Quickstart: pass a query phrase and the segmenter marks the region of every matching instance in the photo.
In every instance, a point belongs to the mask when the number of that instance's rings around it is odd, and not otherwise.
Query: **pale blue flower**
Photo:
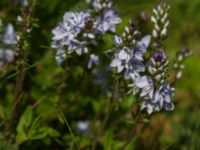
[[[137,89],[138,87],[138,89],[140,92],[140,96],[143,97],[153,97],[154,88],[154,84],[152,79],[148,76],[139,76],[134,80],[134,84]]]
[[[99,57],[97,55],[93,54],[91,54],[88,62],[87,68],[90,69],[92,68],[92,66],[99,63]]]
[[[97,29],[102,33],[106,33],[104,32],[110,31],[115,32],[116,28],[116,25],[121,23],[121,19],[119,17],[113,10],[109,9],[105,10],[104,9],[103,15],[102,17],[98,17],[96,21],[97,27]]]
[[[76,32],[76,34],[80,33],[82,29],[84,29],[88,18],[90,18],[90,14],[87,12],[66,12],[64,15],[63,20],[64,22],[69,24],[70,27],[72,32]]]
[[[73,41],[72,39],[68,45],[68,49],[66,50],[68,50],[68,54],[71,54],[72,52],[76,52],[78,56],[79,55],[82,55],[82,53],[87,53],[88,52],[87,43],[86,41],[79,41],[75,39]]]
[[[67,49],[67,54],[71,54],[71,53],[75,52],[79,55],[82,55],[82,53],[86,53],[88,52],[88,48],[87,47],[88,43],[92,41],[95,37],[92,33],[86,32],[85,31],[82,35],[82,31],[85,30],[86,27],[88,22],[91,21],[91,18],[89,13],[85,12],[68,12],[64,14],[63,21],[62,21],[59,26],[58,26],[52,30],[53,35],[52,40],[53,40],[52,45],[53,48],[64,49],[65,46]]]
[[[117,72],[119,73],[121,72],[127,67],[128,63],[132,57],[132,51],[127,47],[123,47],[121,50],[115,53],[115,57],[111,63],[110,65],[111,67],[115,67],[117,68]]]
[[[162,86],[158,89],[154,89],[151,91],[151,95],[150,92],[148,95],[144,96],[143,101],[141,108],[142,109],[146,108],[149,115],[150,114],[153,112],[159,111],[163,109],[170,111],[174,109],[174,105],[172,101],[172,98],[174,94],[174,90],[176,89],[172,88],[169,84],[165,85],[160,85]],[[142,90],[144,90],[143,88]],[[140,95],[141,97],[141,94]]]
[[[88,132],[90,127],[90,123],[87,119],[86,121],[78,121],[77,125],[77,129],[78,133],[82,134]]]
[[[123,47],[115,53],[115,57],[111,63],[110,66],[116,68],[118,73],[123,72],[121,71],[125,70],[125,76],[124,74],[125,79],[130,79],[130,78],[134,79],[138,76],[140,72],[144,72],[145,70],[145,66],[143,63],[143,57],[146,52],[146,50],[150,41],[150,36],[148,36],[143,38],[138,42],[135,47]],[[121,37],[119,36],[115,36],[114,41],[115,44],[117,48],[118,50],[122,44],[123,46],[123,42]]]
[[[14,60],[14,52],[10,49],[1,49],[0,47],[0,67],[1,67],[6,64],[8,63],[12,63]]]
[[[9,45],[13,45],[17,43],[17,37],[16,33],[12,24],[8,24],[6,27],[5,31],[3,35],[3,39],[2,40],[4,44]]]
[[[151,113],[156,112],[160,111],[160,108],[158,104],[157,103],[153,103],[151,100],[147,99],[143,100],[143,101],[141,105],[141,110],[146,109],[148,114],[153,114]]]
[[[175,89],[173,88],[168,84],[166,85],[161,86],[160,90],[159,90],[161,97],[160,102],[159,100],[160,107],[165,109],[166,110],[173,110],[174,108],[174,104],[172,102],[172,98],[174,95],[174,93]]]
[[[6,64],[8,63],[12,63],[14,60],[14,53],[12,49],[10,48],[13,46],[17,43],[17,35],[12,24],[9,23],[6,27],[1,39],[2,45],[4,47],[0,48],[0,67],[1,67]]]
[[[79,12],[68,12],[64,14],[63,21],[62,21],[59,26],[58,26],[52,30],[53,35],[52,40],[53,40],[52,45],[53,48],[59,48],[65,46],[70,46],[68,45],[73,44],[75,43],[71,41],[77,41],[77,39],[76,39],[78,35],[85,27],[87,20],[90,16],[90,14],[89,13]]]

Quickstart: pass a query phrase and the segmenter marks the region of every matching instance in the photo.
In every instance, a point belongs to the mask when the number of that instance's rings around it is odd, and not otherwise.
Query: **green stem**
[[[134,121],[133,127],[132,128],[130,132],[129,133],[129,137],[128,137],[126,142],[125,143],[122,147],[121,150],[125,150],[126,148],[135,136],[137,131],[138,127],[140,124],[139,124],[143,117],[143,116],[140,110],[139,111]]]
[[[73,139],[74,144],[77,150],[81,150],[80,149],[77,142],[76,143],[76,138],[72,130],[68,121],[66,117],[62,111],[62,110],[59,109],[60,115],[64,121],[68,129],[68,130],[70,133]]]

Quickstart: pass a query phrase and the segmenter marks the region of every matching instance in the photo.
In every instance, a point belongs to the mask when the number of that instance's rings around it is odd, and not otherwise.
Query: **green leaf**
[[[48,135],[50,135],[52,137],[57,137],[61,134],[59,132],[52,128],[48,127],[41,127],[40,120],[42,116],[43,115],[41,115],[37,117],[33,122],[28,135],[29,139],[35,140],[38,139],[42,139],[46,137]]]
[[[39,129],[37,129],[33,130],[35,129],[30,130],[29,135],[29,139],[34,140],[42,139],[46,137],[48,133],[48,127],[43,127]]]
[[[135,149],[135,145],[137,137],[134,137],[131,141],[127,146],[125,150],[134,150]]]
[[[113,150],[117,150],[121,149],[124,143],[124,142],[119,140],[115,140],[113,146]]]
[[[57,137],[60,136],[60,133],[54,129],[49,127],[41,127],[43,128],[32,130],[30,131],[29,135],[29,139],[33,140],[37,140],[42,139],[49,135],[49,136],[53,137]]]
[[[60,136],[60,133],[56,130],[52,128],[49,127],[48,130],[48,134],[52,137],[56,137]]]
[[[28,139],[28,128],[30,127],[32,120],[33,115],[32,108],[31,106],[28,106],[21,117],[19,122],[17,126],[17,132],[16,141],[24,141]]]
[[[112,130],[108,130],[105,135],[104,142],[104,149],[107,150],[112,150],[113,140],[113,135]]]
[[[32,119],[33,114],[32,109],[32,107],[30,106],[28,106],[21,117],[19,123],[17,127],[17,132],[23,132],[24,130],[24,128],[28,128],[30,126]]]

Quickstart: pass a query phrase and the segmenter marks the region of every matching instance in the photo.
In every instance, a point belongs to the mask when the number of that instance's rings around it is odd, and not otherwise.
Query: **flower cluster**
[[[152,32],[152,36],[155,40],[155,45],[154,45],[155,47],[160,45],[163,39],[165,39],[167,34],[167,28],[169,24],[168,16],[168,12],[170,8],[170,5],[167,4],[163,2],[161,2],[157,7],[153,9],[153,16],[151,16],[151,20],[154,24],[154,27]]]
[[[145,67],[143,63],[142,64],[144,54],[146,53],[146,50],[150,42],[150,36],[146,36],[141,39],[140,41],[136,42],[136,39],[139,34],[139,32],[135,29],[132,21],[130,21],[129,26],[125,27],[125,30],[121,36],[116,35],[114,38],[115,50],[116,50],[115,55],[115,57],[111,63],[110,66],[116,68],[118,73],[122,72],[123,70],[125,73],[125,78],[127,79],[131,79],[129,78],[135,79],[140,73],[145,71]]]
[[[120,35],[115,34],[113,42],[115,46],[111,51],[114,49],[114,57],[110,65],[111,67],[116,69],[117,73],[122,73],[125,79],[131,82],[130,86],[132,91],[142,99],[141,109],[146,109],[149,114],[163,109],[168,110],[174,110],[174,105],[172,101],[175,90],[172,86],[172,82],[168,78],[169,61],[162,47],[164,41],[167,36],[167,28],[169,24],[168,13],[170,7],[166,2],[162,2],[153,10],[153,14],[151,17],[151,21],[154,25],[152,35],[140,36],[142,35],[136,28],[132,20],[130,20],[129,25],[125,27],[124,32]],[[57,49],[55,60],[61,66],[68,56],[74,52],[78,55],[82,55],[84,53],[89,53],[91,45],[96,46],[102,35],[108,32],[115,32],[117,23],[118,25],[121,21],[121,20],[112,8],[112,0],[91,0],[87,1],[91,4],[91,9],[78,12],[66,12],[61,23],[57,27],[52,30],[53,35],[52,40],[52,47]],[[192,53],[187,49],[182,49],[177,55],[177,60],[174,65],[174,67],[177,71],[177,78],[181,77],[183,66],[182,61]],[[89,55],[88,68],[89,70],[94,65],[99,63],[99,57],[92,50]]]
[[[191,55],[192,55],[192,51],[189,49],[185,47],[181,49],[179,49],[181,50],[177,52],[176,62],[175,60],[174,64],[174,68],[176,71],[176,79],[180,79],[182,76],[184,67],[185,67],[183,63],[184,60]]]
[[[12,24],[8,24],[5,29],[5,30],[1,36],[0,46],[1,44],[0,51],[0,67],[4,66],[5,64],[13,62],[14,58],[14,53],[12,49],[12,47],[16,44],[17,40],[17,36],[15,30],[14,32],[14,28]],[[3,28],[2,24],[1,27],[2,28]]]
[[[115,26],[121,22],[121,20],[111,8],[112,1],[108,0],[110,1],[106,1],[92,0],[91,3],[93,7],[92,10],[88,10],[77,12],[66,12],[64,15],[62,22],[57,27],[52,30],[53,35],[52,42],[52,47],[57,49],[56,58],[57,63],[60,65],[63,63],[67,56],[68,55],[74,52],[79,55],[81,55],[84,53],[88,53],[89,47],[92,43],[92,45],[96,45],[98,43],[97,41],[101,35],[102,35],[108,31],[110,31],[114,32],[115,30]]]
[[[163,50],[157,50],[159,51],[155,51],[146,66],[146,74],[141,76],[140,76],[134,80],[134,88],[138,90],[141,98],[143,99],[142,105],[141,109],[142,109],[146,108],[148,113],[150,114],[155,111],[159,111],[164,108],[166,110],[172,110],[174,109],[174,105],[172,102],[172,98],[174,94],[174,90],[175,90],[166,79],[168,66],[168,60]]]
[[[69,54],[75,51],[78,55],[80,55],[84,52],[87,52],[88,50],[86,46],[87,42],[86,41],[94,38],[94,35],[92,33],[88,33],[85,31],[83,32],[84,29],[90,31],[93,25],[90,14],[89,13],[81,12],[68,12],[64,14],[63,20],[58,27],[54,28],[52,32],[54,34],[53,38],[52,47],[57,48],[63,48],[66,46],[67,46]],[[76,38],[81,38],[84,40],[80,40]],[[88,26],[91,22],[92,26]]]
[[[111,10],[112,4],[112,0],[92,0],[92,5],[97,14],[99,14],[100,15],[96,16],[96,23],[95,21],[96,27],[100,33],[104,33],[108,31],[116,32],[115,31],[115,26],[121,22],[121,20],[118,16],[112,8]]]
[[[168,13],[170,6],[165,3],[160,3],[155,10],[153,8],[153,15],[150,20],[154,23],[154,27],[152,37],[148,35],[142,38],[138,38],[140,37],[139,31],[135,27],[132,21],[130,21],[129,26],[125,27],[125,31],[123,32],[122,36],[115,35],[114,40],[115,47],[115,51],[114,58],[111,63],[110,66],[116,69],[117,73],[124,73],[125,79],[130,79],[131,83],[132,82],[129,86],[131,87],[131,91],[136,94],[143,100],[141,104],[141,110],[146,109],[149,115],[150,113],[159,111],[163,109],[169,111],[174,109],[174,105],[172,101],[174,94],[175,90],[172,86],[172,82],[169,81],[168,76],[168,69],[169,61],[165,53],[162,48],[162,43],[166,36],[167,32],[167,27],[169,23],[167,19]],[[178,53],[179,61],[180,62],[191,53],[188,50],[184,49]],[[176,67],[178,67],[180,63],[176,63]]]
[[[92,0],[91,3],[94,8],[97,12],[101,11],[105,9],[111,8],[112,6],[112,0]]]

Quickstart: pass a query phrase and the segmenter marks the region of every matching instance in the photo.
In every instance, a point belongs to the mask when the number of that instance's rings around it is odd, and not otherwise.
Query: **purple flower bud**
[[[164,78],[165,78],[167,69],[168,69],[168,64],[169,62],[166,55],[163,50],[159,50],[155,52],[154,52],[153,56],[152,56],[148,65],[148,69],[149,73],[153,76],[155,80],[161,83],[162,83]]]
[[[153,59],[157,62],[162,62],[166,60],[166,56],[164,52],[161,50],[157,51],[153,54]]]
[[[158,65],[158,66],[166,62],[167,61],[167,57],[163,50],[159,50],[155,52],[154,53],[151,59],[154,65]]]
[[[181,55],[185,57],[187,57],[191,55],[192,55],[192,51],[188,48],[185,47],[183,48],[179,51],[179,55]]]

